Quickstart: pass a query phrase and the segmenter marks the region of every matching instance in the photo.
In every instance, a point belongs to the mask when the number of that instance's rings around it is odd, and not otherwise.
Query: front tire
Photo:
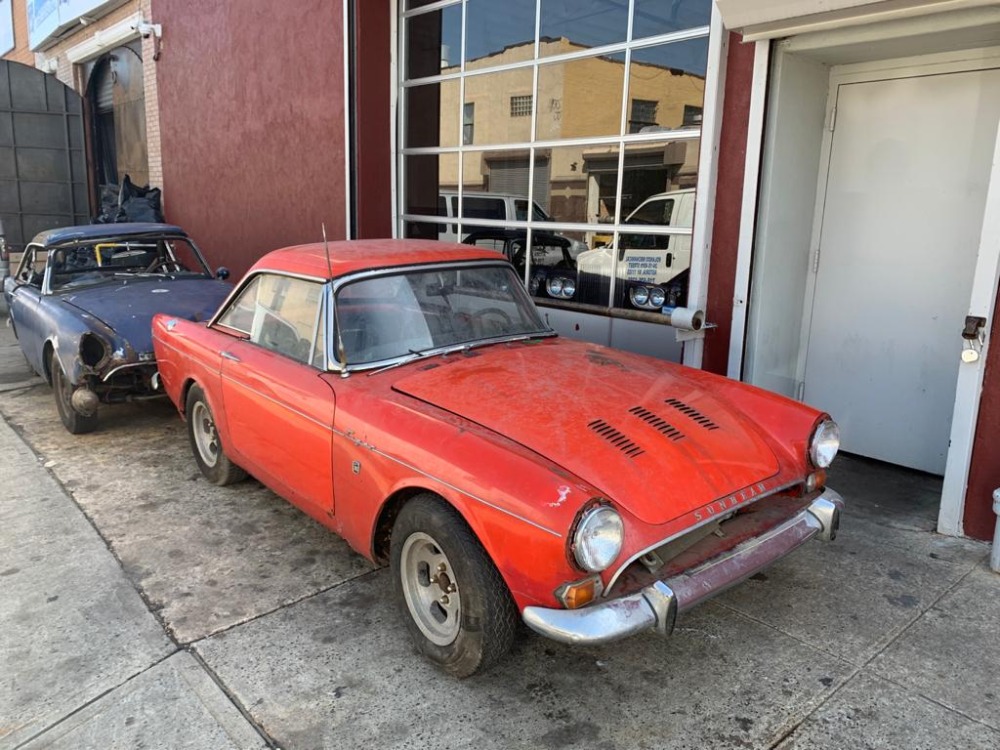
[[[72,407],[72,395],[74,391],[74,386],[67,377],[58,359],[53,351],[49,356],[49,371],[51,376],[56,405],[61,421],[68,432],[75,435],[90,433],[96,429],[98,424],[98,416],[96,412],[90,415],[82,415]]]
[[[189,439],[196,462],[204,476],[212,483],[221,486],[231,484],[245,479],[248,473],[232,462],[225,453],[220,442],[213,415],[203,391],[198,385],[192,385],[188,393],[185,408]]]
[[[518,621],[517,608],[503,578],[475,535],[459,513],[438,497],[428,493],[415,497],[403,507],[392,530],[390,553],[390,562],[396,598],[418,651],[443,670],[456,677],[464,678],[485,670],[505,655],[513,643]]]

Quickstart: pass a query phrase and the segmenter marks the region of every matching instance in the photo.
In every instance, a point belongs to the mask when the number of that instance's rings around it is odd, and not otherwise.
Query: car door
[[[44,332],[40,319],[40,309],[42,293],[42,284],[46,255],[43,249],[36,245],[29,245],[23,254],[14,276],[5,281],[8,296],[9,314],[22,350],[32,367],[39,373],[45,372],[41,357]]]
[[[221,352],[221,386],[224,416],[235,461],[295,504],[329,514],[333,511],[332,442],[335,399],[332,389],[321,377],[325,367],[325,287],[323,282],[264,272],[249,280],[215,325],[241,334],[230,337]]]

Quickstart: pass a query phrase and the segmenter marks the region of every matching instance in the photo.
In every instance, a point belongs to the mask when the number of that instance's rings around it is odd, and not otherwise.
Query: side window
[[[443,216],[447,216],[447,205],[445,196],[438,196],[438,215]],[[446,225],[442,224],[437,226],[439,235],[447,232]]]
[[[253,279],[217,322],[221,325],[246,334],[251,342],[300,362],[320,366],[324,364],[323,287],[321,283],[272,274],[260,274]]]
[[[46,251],[35,245],[25,250],[19,264],[15,280],[20,284],[24,284],[38,288],[41,288],[47,257]]]
[[[502,220],[506,220],[504,204],[502,199],[477,197],[466,195],[463,202],[463,214],[465,218],[480,218]]]
[[[517,199],[514,201],[515,211],[515,219],[518,221],[526,221],[528,218],[528,207],[527,200],[521,199]]]

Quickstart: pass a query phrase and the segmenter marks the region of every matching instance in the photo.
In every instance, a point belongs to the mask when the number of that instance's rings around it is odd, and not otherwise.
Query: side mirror
[[[216,271],[215,275],[217,279],[224,281],[230,277],[230,273],[229,269],[224,266],[220,266]]]

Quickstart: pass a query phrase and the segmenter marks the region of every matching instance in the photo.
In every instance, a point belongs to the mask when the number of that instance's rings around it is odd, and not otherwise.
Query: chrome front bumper
[[[665,636],[671,634],[677,615],[718,594],[770,565],[814,537],[830,542],[835,538],[844,501],[836,491],[827,488],[824,493],[798,514],[760,536],[747,540],[727,552],[677,576],[651,584],[638,593],[573,610],[528,606],[521,615],[528,626],[545,636],[568,644],[598,644],[621,639],[647,629],[655,629]]]

